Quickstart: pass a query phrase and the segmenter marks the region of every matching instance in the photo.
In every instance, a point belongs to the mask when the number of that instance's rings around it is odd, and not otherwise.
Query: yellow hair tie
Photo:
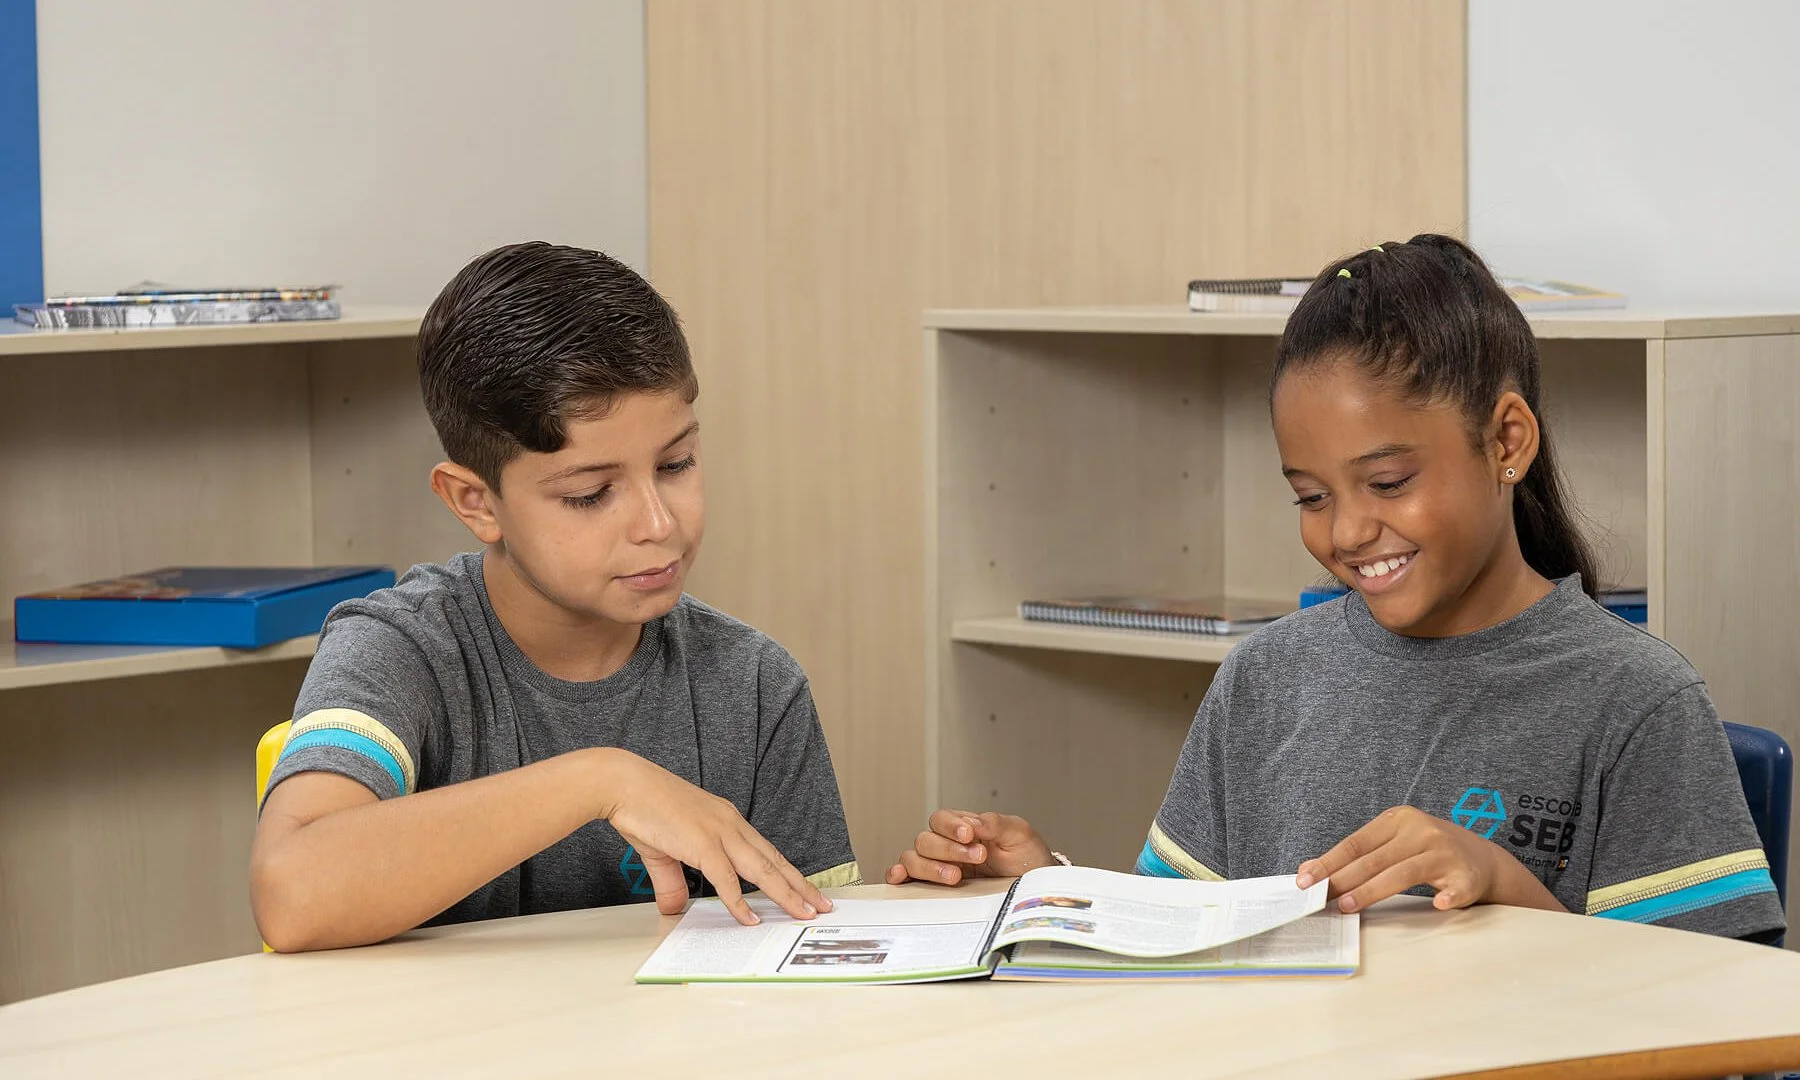
[[[1352,277],[1351,271],[1347,268],[1341,268],[1338,272],[1338,277],[1348,279]]]
[[[1369,250],[1379,253],[1384,253],[1384,248],[1380,245],[1376,245]]]

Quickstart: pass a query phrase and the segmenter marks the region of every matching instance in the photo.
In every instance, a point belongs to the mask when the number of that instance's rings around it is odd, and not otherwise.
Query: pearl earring
[[[1510,480],[1515,478],[1517,474],[1516,469],[1510,467],[1505,470],[1504,477]]]

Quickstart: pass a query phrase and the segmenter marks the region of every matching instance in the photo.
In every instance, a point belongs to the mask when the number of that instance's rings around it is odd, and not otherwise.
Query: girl
[[[1328,266],[1298,305],[1279,344],[1269,396],[1282,469],[1296,496],[1302,542],[1352,593],[1285,618],[1245,640],[1220,667],[1197,715],[1136,868],[1142,874],[1210,879],[1295,873],[1302,888],[1323,877],[1346,913],[1408,890],[1432,894],[1439,910],[1490,902],[1563,910],[1767,940],[1784,930],[1783,914],[1744,800],[1727,741],[1700,677],[1673,648],[1609,614],[1594,601],[1595,563],[1573,523],[1539,412],[1539,361],[1529,324],[1476,254],[1452,238],[1423,234],[1404,244],[1386,244]],[[1015,875],[1057,857],[1023,818],[940,810],[887,877],[956,883],[969,875]]]

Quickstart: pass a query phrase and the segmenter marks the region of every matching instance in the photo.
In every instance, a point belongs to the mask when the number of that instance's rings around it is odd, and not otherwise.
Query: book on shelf
[[[1126,630],[1212,635],[1244,634],[1294,611],[1294,606],[1228,598],[1178,599],[1125,596],[1099,596],[1080,598],[1028,600],[1019,604],[1019,615],[1023,620]]]
[[[16,321],[40,329],[132,329],[153,327],[334,320],[341,317],[341,307],[336,300],[204,300],[190,301],[62,305],[40,304],[15,306]]]
[[[1196,312],[1259,312],[1290,313],[1312,283],[1312,278],[1285,278],[1201,279],[1189,281],[1189,309]]]
[[[392,585],[397,578],[391,568],[376,566],[330,566],[326,567],[171,567],[24,595],[14,601],[15,639],[30,643],[261,647],[291,638],[318,633],[329,610],[338,603]]]
[[[258,301],[271,302],[331,301],[338,286],[284,287],[186,288],[145,281],[110,294],[59,296],[48,297],[44,302],[46,307],[70,307],[135,305],[161,303],[240,302]]]
[[[1583,285],[1550,280],[1538,280],[1501,276],[1500,283],[1523,311],[1536,312],[1622,308],[1627,306],[1627,297],[1621,294]]]
[[[1146,877],[1081,867],[1052,866],[1029,871],[1002,894],[906,900],[834,900],[834,909],[806,922],[793,920],[767,899],[750,900],[761,924],[740,926],[717,898],[697,900],[635,976],[638,983],[839,983],[896,984],[984,978],[1023,981],[1144,980],[1354,975],[1360,964],[1358,915],[1325,910],[1327,882],[1299,890],[1292,875],[1218,882]]]
[[[1189,282],[1189,307],[1191,311],[1208,313],[1235,312],[1291,313],[1311,285],[1313,279],[1285,278],[1255,278],[1251,279],[1200,279]],[[1594,287],[1560,281],[1501,276],[1497,279],[1521,310],[1528,312],[1622,308],[1627,305],[1627,296]]]

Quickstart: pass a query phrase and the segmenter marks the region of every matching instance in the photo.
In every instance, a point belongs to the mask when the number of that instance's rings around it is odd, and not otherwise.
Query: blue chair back
[[[1782,905],[1785,911],[1793,776],[1793,754],[1785,740],[1776,733],[1755,727],[1727,722],[1724,726],[1732,749],[1749,809],[1763,846]]]

